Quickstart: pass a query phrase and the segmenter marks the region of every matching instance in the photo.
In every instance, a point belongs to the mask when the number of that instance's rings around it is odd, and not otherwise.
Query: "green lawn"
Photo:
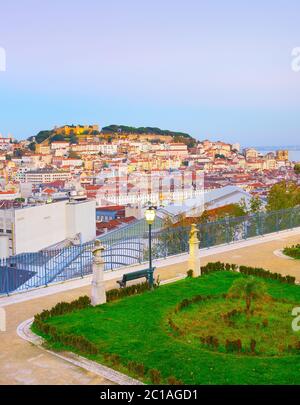
[[[264,356],[285,355],[289,353],[297,346],[300,339],[300,335],[292,331],[291,326],[291,308],[297,306],[297,302],[293,304],[272,299],[268,297],[253,301],[253,314],[249,317],[245,312],[245,301],[241,299],[226,299],[221,296],[201,303],[194,303],[184,310],[172,315],[172,322],[179,330],[179,338],[187,343],[192,342],[195,346],[199,345],[199,338],[203,340],[202,345],[208,349],[222,353],[226,353],[226,341],[241,340],[241,346],[240,355],[251,355],[251,341],[255,340],[255,345],[254,354]],[[215,345],[210,337],[218,339]],[[297,353],[298,349],[293,350]]]
[[[263,305],[261,317],[256,323],[260,323],[269,313],[268,336],[268,342],[272,342],[272,336],[278,335],[268,351],[268,343],[263,343],[263,329],[252,324],[247,335],[248,328],[243,327],[236,333],[241,333],[241,339],[261,337],[260,351],[265,355],[231,354],[204,348],[196,337],[205,329],[209,332],[205,323],[211,310],[211,319],[218,322],[218,299],[223,306],[221,298],[211,299],[204,304],[194,305],[173,316],[176,305],[184,299],[188,299],[198,295],[219,295],[227,292],[235,279],[242,276],[233,272],[216,272],[196,279],[187,279],[163,286],[153,291],[134,296],[93,308],[88,308],[64,315],[50,318],[47,322],[57,327],[60,331],[84,336],[99,347],[100,351],[120,355],[122,365],[115,368],[125,371],[128,361],[136,361],[144,364],[146,370],[153,369],[160,370],[164,379],[173,376],[187,384],[300,384],[300,355],[278,352],[278,356],[274,354],[280,343],[284,348],[288,343],[300,340],[300,332],[293,332],[289,326],[293,319],[291,315],[292,308],[300,304],[300,287],[269,280],[263,280],[267,285],[269,295],[278,300],[289,300],[273,310],[270,302]],[[186,329],[196,321],[185,336],[174,333],[168,324],[170,316],[182,327]],[[101,354],[90,357],[102,363],[106,362]],[[213,333],[230,333],[218,325]],[[224,306],[223,312],[232,309],[232,305]],[[232,327],[232,337],[235,338],[235,328]],[[56,343],[52,347],[62,349]],[[239,319],[236,326],[243,325]],[[241,301],[236,307],[243,306]],[[201,329],[201,318],[203,322],[203,329]],[[143,381],[149,382],[148,376]]]

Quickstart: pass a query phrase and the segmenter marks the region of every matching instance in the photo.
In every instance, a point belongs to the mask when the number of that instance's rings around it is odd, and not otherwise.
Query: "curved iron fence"
[[[92,268],[94,241],[85,244],[72,246],[61,249],[50,249],[32,253],[25,253],[0,260],[0,295],[29,290],[55,283],[85,276],[92,273]],[[198,225],[198,229],[201,248],[208,248],[218,245],[234,242],[285,230],[300,227],[300,207],[285,210],[255,214],[244,217],[227,218],[217,221]],[[134,224],[109,233],[99,238],[105,249],[103,255],[105,262],[105,270],[114,270],[121,267],[146,262],[149,256],[148,239],[148,227],[143,219]],[[161,220],[157,219],[153,231],[152,253],[154,258],[163,258],[182,253],[188,252],[189,227],[182,227],[163,229]]]

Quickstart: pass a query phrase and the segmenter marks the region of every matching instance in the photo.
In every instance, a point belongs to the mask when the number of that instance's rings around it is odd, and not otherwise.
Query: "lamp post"
[[[156,212],[155,207],[151,206],[146,209],[145,213],[145,217],[147,224],[148,222],[149,230],[149,284],[152,289],[153,287],[154,282],[153,275],[152,256],[152,225],[154,222],[156,216]]]

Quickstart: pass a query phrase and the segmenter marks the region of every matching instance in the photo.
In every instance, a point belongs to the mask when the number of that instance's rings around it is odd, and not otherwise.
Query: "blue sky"
[[[115,123],[139,126],[152,126],[188,132],[199,139],[210,138],[255,145],[300,144],[300,74],[291,70],[291,53],[293,48],[300,46],[300,1],[239,1],[154,0],[150,1],[138,0],[43,0],[10,0],[0,5],[0,46],[6,49],[7,71],[0,73],[0,134],[12,133],[19,138],[26,138],[40,130],[67,123],[97,123],[101,126]]]

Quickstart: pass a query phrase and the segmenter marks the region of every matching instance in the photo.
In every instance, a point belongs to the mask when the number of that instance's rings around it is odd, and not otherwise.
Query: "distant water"
[[[289,160],[292,161],[296,162],[300,162],[300,150],[289,150]],[[270,152],[277,152],[274,150],[264,150],[256,149],[264,155]]]
[[[291,161],[300,162],[300,150],[291,150],[293,151],[289,151],[289,158]]]

